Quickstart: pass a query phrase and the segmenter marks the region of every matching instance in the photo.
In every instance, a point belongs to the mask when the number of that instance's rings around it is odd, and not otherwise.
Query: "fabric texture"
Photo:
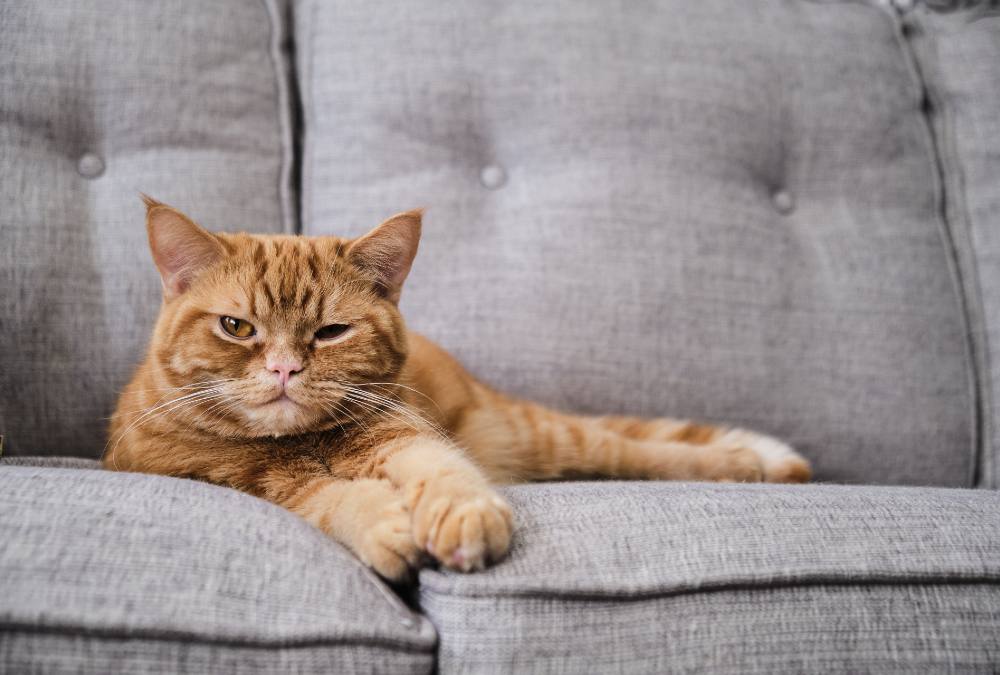
[[[428,672],[433,668],[434,630],[428,621],[413,612],[346,550],[289,511],[235,491],[181,479],[91,470],[0,465],[0,672]]]
[[[518,524],[510,556],[497,566],[472,576],[427,569],[421,573],[420,605],[439,631],[438,665],[441,672],[919,672],[990,670],[1000,661],[1000,493],[985,491],[915,488],[606,482],[519,486],[506,489]]]
[[[808,586],[766,589],[723,589],[709,594],[668,596],[621,601],[603,599],[434,596],[425,605],[443,636],[438,658],[441,673],[625,673],[658,673],[796,675],[803,673],[995,673],[1000,656],[997,588],[977,585],[876,584],[851,586]]]
[[[975,448],[975,388],[959,290],[937,205],[935,153],[922,108],[922,86],[910,69],[894,14],[864,3],[677,1],[615,5],[570,2],[359,3],[304,0],[295,6],[298,70],[304,110],[303,229],[310,234],[359,235],[395,211],[426,205],[425,235],[401,304],[411,326],[437,340],[487,383],[570,411],[690,417],[747,426],[788,440],[812,461],[820,479],[851,482],[971,485]]]
[[[74,469],[83,469],[98,470],[102,469],[101,463],[97,460],[79,457],[67,456],[15,456],[13,457],[0,457],[0,467],[9,466],[17,466]]]
[[[148,252],[140,191],[177,206],[209,228],[275,232],[293,232],[293,197],[290,184],[292,147],[284,25],[271,22],[284,16],[284,3],[229,0],[202,6],[175,0],[150,3],[11,0],[0,5],[0,157],[4,173],[0,186],[0,425],[6,455],[46,454],[98,456],[104,447],[107,422],[116,395],[140,360],[159,305],[160,282]]]
[[[1000,356],[997,352],[1000,341],[1000,190],[997,178],[1000,174],[1000,93],[996,65],[1000,60],[1000,12],[986,10],[985,3],[967,3],[958,12],[948,6],[922,7],[908,16],[906,35],[927,90],[927,111],[932,122],[943,176],[944,205],[959,259],[972,321],[970,327],[978,341],[983,407],[983,451],[979,467],[979,485],[990,488],[1000,487],[997,474],[1000,463]]]

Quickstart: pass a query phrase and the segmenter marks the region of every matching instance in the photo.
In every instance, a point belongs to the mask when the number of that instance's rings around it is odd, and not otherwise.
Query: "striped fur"
[[[504,395],[477,381],[442,349],[406,328],[396,303],[419,240],[420,212],[396,215],[361,239],[208,233],[178,211],[146,197],[151,250],[164,282],[164,300],[145,359],[120,397],[103,462],[108,468],[193,478],[236,488],[287,507],[349,547],[384,577],[401,581],[429,557],[460,571],[478,569],[506,553],[513,525],[510,509],[492,488],[492,484],[592,476],[644,479],[801,482],[810,479],[809,464],[782,442],[759,434],[678,420],[574,416]],[[302,366],[288,381],[285,400],[266,361],[289,358]],[[253,323],[256,334],[244,340],[228,336],[219,325],[221,315]],[[323,342],[314,336],[319,328],[332,324],[350,326],[344,336]]]

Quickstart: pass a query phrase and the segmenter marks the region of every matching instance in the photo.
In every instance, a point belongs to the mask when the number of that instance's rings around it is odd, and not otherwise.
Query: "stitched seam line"
[[[487,590],[467,592],[421,586],[420,598],[422,608],[424,598],[430,596],[442,596],[452,598],[546,598],[596,602],[617,601],[635,601],[729,591],[748,591],[791,588],[823,587],[920,586],[995,586],[1000,588],[1000,576],[978,575],[957,578],[937,573],[926,575],[913,574],[887,575],[883,576],[871,575],[856,579],[832,575],[804,576],[797,579],[785,579],[754,581],[722,581],[713,583],[646,590],[612,591],[585,591],[549,589],[504,590],[498,591]]]
[[[0,635],[15,632],[30,634],[48,634],[95,638],[107,640],[146,640],[158,642],[176,642],[183,645],[193,644],[260,649],[305,648],[317,648],[360,645],[380,649],[434,653],[436,643],[429,639],[426,644],[408,643],[400,640],[363,636],[346,636],[328,638],[278,639],[271,640],[257,639],[217,638],[197,632],[141,629],[96,628],[73,624],[39,625],[15,621],[0,621]]]

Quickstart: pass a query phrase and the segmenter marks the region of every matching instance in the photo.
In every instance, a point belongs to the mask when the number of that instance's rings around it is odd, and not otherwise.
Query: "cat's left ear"
[[[421,232],[423,210],[412,210],[393,216],[367,234],[352,242],[347,251],[347,258],[355,265],[369,274],[385,295],[387,299],[394,303],[398,302],[403,284],[408,274],[417,251]]]

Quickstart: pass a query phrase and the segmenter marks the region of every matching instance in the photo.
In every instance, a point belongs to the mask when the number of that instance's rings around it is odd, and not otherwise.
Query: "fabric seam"
[[[146,640],[160,642],[174,642],[185,645],[196,644],[259,649],[291,649],[335,647],[345,645],[355,646],[360,645],[380,649],[435,654],[436,640],[427,645],[411,643],[396,640],[367,637],[343,637],[322,639],[282,640],[244,640],[225,638],[214,638],[202,634],[176,631],[159,631],[144,629],[94,628],[70,624],[47,626],[42,626],[14,621],[0,621],[0,635],[15,632],[30,634],[43,634],[64,635],[112,640]]]
[[[1000,586],[1000,577],[978,576],[963,578],[950,578],[940,575],[925,576],[915,575],[893,575],[884,577],[872,576],[860,579],[849,579],[833,576],[806,577],[795,579],[754,582],[750,581],[721,583],[663,589],[651,589],[647,591],[609,592],[566,591],[537,589],[522,591],[511,591],[457,592],[451,589],[445,590],[422,584],[420,588],[421,607],[423,611],[423,598],[433,595],[455,598],[522,598],[601,602],[606,601],[636,601],[730,591],[752,591],[788,588],[831,587],[916,586]]]

